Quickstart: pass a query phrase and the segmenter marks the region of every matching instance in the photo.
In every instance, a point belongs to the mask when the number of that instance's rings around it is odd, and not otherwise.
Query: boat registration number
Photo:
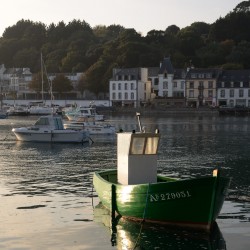
[[[191,197],[191,193],[187,190],[184,191],[176,192],[164,193],[154,194],[150,194],[149,197],[149,201],[152,202],[164,201],[176,199],[187,198]]]

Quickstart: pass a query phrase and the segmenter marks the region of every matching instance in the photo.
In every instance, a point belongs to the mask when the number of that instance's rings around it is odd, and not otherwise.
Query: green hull
[[[94,173],[93,182],[96,191],[103,205],[111,211],[115,211],[122,216],[132,219],[158,223],[197,227],[209,230],[221,210],[230,181],[230,178],[222,177],[205,177],[181,180],[159,176],[156,183],[133,185],[123,185],[117,184],[117,170],[110,170]]]

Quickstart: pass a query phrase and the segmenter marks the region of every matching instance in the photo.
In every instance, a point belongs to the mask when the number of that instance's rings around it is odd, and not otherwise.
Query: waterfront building
[[[27,98],[26,94],[30,93],[29,84],[31,82],[32,78],[32,74],[29,68],[7,68],[3,73],[5,81],[5,94],[7,98],[14,99],[25,99]]]
[[[148,80],[148,68],[127,68],[123,69],[113,68],[113,75],[109,82],[109,92],[110,100],[113,106],[124,106],[139,107],[145,105],[150,102],[152,98],[151,87],[151,81]]]
[[[158,97],[159,87],[159,78],[158,73],[159,75],[159,69],[161,68],[157,67],[149,67],[148,70],[148,78],[151,82],[152,93],[154,93],[156,97],[157,95]]]
[[[159,80],[159,91],[158,96],[167,98],[168,97],[173,97],[173,86],[174,72],[174,68],[172,65],[170,58],[168,57],[169,58],[164,58],[164,59],[160,64],[160,68],[158,76]]]
[[[193,107],[197,107],[197,108],[202,106],[215,107],[217,104],[216,86],[218,77],[220,70],[211,68],[207,69],[197,68],[192,68],[188,70],[186,77],[186,106]]]
[[[159,84],[152,84],[153,90],[156,94],[156,98],[154,100],[154,104],[157,106],[184,106],[185,104],[185,82],[186,70],[184,69],[175,69],[172,64],[169,56],[163,59],[164,60],[160,63],[160,67],[159,67],[157,76],[153,77],[150,78],[152,82],[156,82]]]
[[[218,106],[227,105],[225,106],[234,107],[236,106],[241,107],[250,107],[250,70],[223,70],[220,75],[218,79],[217,86],[217,94]]]

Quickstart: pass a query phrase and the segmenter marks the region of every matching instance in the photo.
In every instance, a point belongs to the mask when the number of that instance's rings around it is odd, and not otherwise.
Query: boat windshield
[[[159,136],[156,134],[147,135],[145,134],[136,134],[132,136],[132,138],[130,146],[130,154],[157,154],[158,147],[159,141]]]
[[[48,118],[44,117],[42,117],[36,121],[34,125],[39,126],[49,125],[49,121]]]

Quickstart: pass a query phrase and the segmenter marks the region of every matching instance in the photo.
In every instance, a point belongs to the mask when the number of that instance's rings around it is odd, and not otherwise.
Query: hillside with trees
[[[85,88],[95,93],[108,90],[108,83],[114,67],[156,67],[165,56],[170,56],[175,68],[185,68],[191,64],[196,67],[218,67],[226,69],[250,69],[250,0],[239,3],[226,17],[221,17],[211,24],[196,22],[182,29],[174,25],[167,26],[165,30],[151,30],[144,37],[134,29],[126,29],[119,25],[104,26],[100,24],[92,29],[87,22],[79,20],[73,20],[67,24],[62,21],[57,24],[52,23],[48,26],[40,22],[33,22],[29,20],[21,20],[11,27],[6,28],[0,40],[0,64],[4,64],[8,68],[13,67],[22,68],[29,67],[32,73],[38,73],[40,69],[40,56],[42,52],[48,73],[62,73],[85,72],[85,76],[80,79],[79,90],[81,91]]]

